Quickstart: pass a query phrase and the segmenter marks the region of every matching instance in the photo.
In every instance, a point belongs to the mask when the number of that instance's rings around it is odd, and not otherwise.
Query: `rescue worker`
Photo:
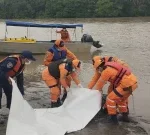
[[[6,96],[7,102],[7,107],[9,110],[11,105],[12,91],[12,85],[11,81],[9,77],[16,77],[17,81],[17,85],[22,95],[24,95],[23,78],[23,71],[25,67],[26,64],[30,64],[31,62],[37,60],[33,57],[32,52],[28,51],[22,51],[21,55],[12,55],[5,58],[0,62],[0,109],[1,107],[2,92],[2,88],[3,89]]]
[[[68,93],[70,90],[70,80],[69,82],[67,76],[70,75],[73,80],[78,87],[82,88],[82,85],[81,85],[79,80],[77,76],[77,72],[81,70],[80,69],[81,62],[77,59],[73,60],[63,59],[49,64],[49,66],[44,69],[42,73],[42,78],[50,89],[51,101],[51,108],[58,107],[61,105],[60,96],[61,91],[60,88],[59,81],[64,88]]]
[[[102,56],[94,56],[92,61],[94,62],[94,61],[102,59],[103,60],[106,62],[115,62],[119,63],[124,66],[128,67],[128,64],[116,57],[108,56],[100,57]],[[101,73],[97,72],[97,71],[96,69],[95,74],[92,79],[88,85],[88,88],[91,89],[94,87],[97,81],[100,77]],[[105,99],[107,96],[105,95],[108,95],[111,91],[112,93],[113,88],[113,84],[110,83],[109,87],[108,88],[107,94],[103,94],[104,98],[103,96],[103,101],[105,101],[104,97]],[[102,102],[102,108],[101,108],[103,112],[107,114],[107,108],[105,102]],[[128,98],[126,102],[127,102],[128,105]],[[129,112],[129,107],[128,109],[128,114]]]
[[[61,40],[56,40],[54,45],[47,51],[44,59],[44,65],[47,66],[52,62],[53,62],[63,59],[67,58],[73,60],[78,58],[70,51],[66,48],[63,41]],[[64,91],[64,96],[63,94],[62,102],[64,101],[67,96],[67,92],[64,90],[62,88],[62,91]],[[69,76],[67,76],[68,81],[70,84],[71,86],[71,77]]]
[[[95,61],[102,60],[105,62],[116,62],[124,66],[128,67],[128,64],[127,64],[123,61],[116,57],[108,56],[103,57],[99,56],[94,56],[92,62],[93,60],[93,64]],[[99,78],[100,78],[101,74],[98,70],[95,70],[95,73],[92,79],[88,85],[88,88],[91,89],[94,87]],[[113,89],[113,84],[110,84],[108,90],[108,95]]]
[[[95,61],[93,61],[93,65],[96,70],[95,81],[96,79],[95,85],[96,83],[96,90],[98,90],[101,92],[104,85],[108,82],[110,82],[112,85],[112,91],[109,92],[106,101],[106,105],[109,117],[111,122],[115,123],[113,124],[118,124],[117,113],[117,106],[119,110],[119,113],[123,114],[122,115],[122,120],[126,122],[129,122],[128,116],[128,112],[127,105],[126,101],[128,98],[137,87],[137,79],[135,75],[131,73],[130,69],[127,67],[117,62],[105,62],[105,60],[103,59],[95,59]],[[88,85],[88,88],[92,88],[93,87],[92,85]]]
[[[61,35],[61,39],[65,42],[69,42],[70,40],[71,42],[69,33],[66,28],[61,28],[63,29],[59,31],[57,30],[56,29],[56,33],[60,33]]]
[[[71,52],[71,51],[66,48],[63,41],[61,40],[56,40],[54,45],[52,45],[54,46],[50,48],[46,53],[44,60],[44,65],[47,66],[52,62],[62,59],[69,58],[67,59],[71,59],[73,60],[78,58]]]

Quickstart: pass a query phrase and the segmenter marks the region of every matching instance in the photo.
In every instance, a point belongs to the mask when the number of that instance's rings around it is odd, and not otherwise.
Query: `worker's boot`
[[[0,124],[4,124],[4,119],[2,117],[2,109],[0,109]]]
[[[58,98],[57,103],[57,107],[60,107],[62,105],[60,99],[61,98]]]
[[[4,124],[4,120],[0,115],[0,124]]]
[[[128,112],[123,112],[125,113],[121,113],[123,114],[118,118],[120,122],[121,121],[126,122],[130,122],[128,115]]]
[[[118,122],[117,115],[110,115],[108,119],[109,122],[115,125],[116,125],[120,124]]]
[[[67,97],[67,93],[66,91],[63,95],[63,96],[61,100],[62,104],[64,102]]]
[[[57,102],[51,102],[51,108],[56,108],[57,106]]]
[[[57,102],[51,102],[51,108],[53,108],[61,106],[60,98],[58,98]]]

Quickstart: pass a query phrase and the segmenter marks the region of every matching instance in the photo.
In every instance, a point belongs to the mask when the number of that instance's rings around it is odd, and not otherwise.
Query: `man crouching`
[[[50,88],[51,102],[51,108],[57,107],[61,106],[60,96],[61,92],[60,86],[61,84],[64,88],[66,92],[66,93],[70,90],[71,80],[68,80],[67,77],[69,74],[73,80],[76,84],[77,86],[81,88],[82,86],[77,76],[76,72],[80,71],[80,67],[81,63],[80,61],[76,59],[74,60],[63,59],[49,64],[47,68],[43,70],[42,74],[42,78],[45,82],[48,87]]]

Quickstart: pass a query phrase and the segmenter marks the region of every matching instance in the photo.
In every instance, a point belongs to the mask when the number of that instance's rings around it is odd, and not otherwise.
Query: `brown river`
[[[115,135],[150,135],[150,59],[150,18],[115,18],[107,19],[109,18],[101,19],[93,19],[66,19],[40,20],[28,20],[31,21],[53,23],[83,23],[84,27],[83,33],[87,33],[92,35],[95,40],[100,40],[104,45],[98,53],[103,56],[105,55],[112,56],[116,56],[125,61],[129,64],[134,74],[137,75],[139,87],[133,94],[130,98],[130,106],[129,104],[130,111],[130,115],[131,123],[120,123],[118,127],[107,124],[105,116],[96,116],[83,130],[72,133],[69,135]],[[41,56],[35,56],[37,59],[37,61],[28,66],[25,71],[25,90],[26,95],[25,97],[33,108],[42,108],[49,107],[49,91],[45,84],[41,80],[41,72],[44,67],[42,64],[44,56],[40,55]],[[76,53],[78,58],[83,61],[82,71],[80,75],[80,78],[85,88],[93,75],[93,71],[90,56],[93,54],[87,53],[89,54],[81,53]],[[42,40],[49,40],[52,38],[56,37],[56,33],[50,36],[51,30],[47,29],[35,29],[35,28],[28,33],[30,37]],[[8,37],[20,37],[26,35],[26,28],[13,28],[8,29]],[[5,120],[5,124],[0,124],[0,135],[6,135],[7,115],[4,114],[0,116]],[[4,21],[0,19],[0,39],[4,38],[5,32],[5,28]],[[77,40],[81,40],[80,39],[82,35],[81,31],[77,30]],[[3,96],[3,107],[5,107],[5,96]],[[70,31],[72,39],[74,34],[72,29]],[[104,91],[105,93],[108,87],[104,87]],[[5,56],[0,56],[1,59]],[[51,31],[55,33],[55,30]]]

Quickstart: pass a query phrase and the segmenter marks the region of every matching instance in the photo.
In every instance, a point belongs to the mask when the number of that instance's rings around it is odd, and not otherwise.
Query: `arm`
[[[76,73],[74,71],[73,73],[72,71],[71,76],[76,85],[79,85],[80,84],[80,80],[78,78]]]
[[[93,76],[91,81],[89,82],[88,87],[90,89],[92,89],[94,87],[101,75],[96,69],[94,76]]]
[[[8,78],[10,76],[7,76],[7,73],[13,69],[17,62],[14,58],[9,57],[7,58],[3,61],[2,62],[0,67],[1,71],[1,76],[3,73],[4,76]]]
[[[24,95],[24,85],[23,87],[24,83],[24,77],[23,72],[17,76],[16,77],[17,81],[17,85],[22,95]]]
[[[66,52],[67,50],[67,56],[70,60],[71,58],[73,60],[78,58],[71,52],[71,51],[67,49]]]
[[[59,67],[60,73],[60,82],[62,86],[66,89],[69,87],[66,82],[66,77],[68,72],[65,68],[65,64],[61,64]]]
[[[112,76],[113,75],[113,71],[108,67],[103,71],[102,70],[101,76],[97,82],[96,86],[96,90],[102,91],[102,89],[103,87]]]
[[[48,51],[47,51],[45,55],[44,61],[44,65],[47,66],[50,64],[53,58],[54,54],[52,52]]]
[[[7,73],[13,69],[17,62],[14,58],[11,58],[9,57],[7,58],[3,61],[2,62],[0,68],[0,77],[2,80],[0,81],[6,82],[4,81],[8,81],[10,85],[11,83],[12,85],[12,83],[9,77],[10,77]]]

